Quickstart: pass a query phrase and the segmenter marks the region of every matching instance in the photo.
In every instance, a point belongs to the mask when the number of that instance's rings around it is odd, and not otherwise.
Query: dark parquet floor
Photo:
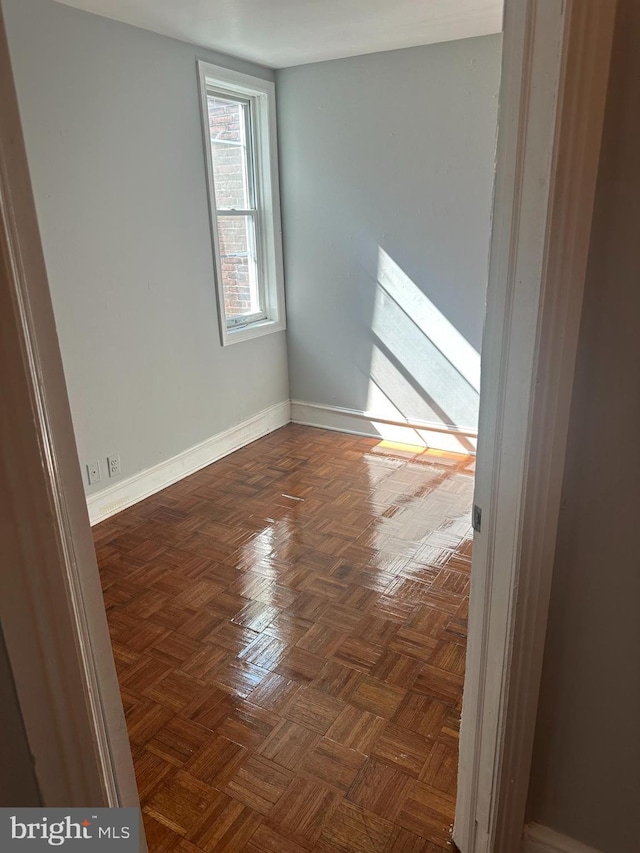
[[[471,550],[470,512],[473,484],[473,459],[290,424],[94,527],[96,547],[150,852],[345,853],[441,853],[448,849],[455,802],[458,738],[464,668]]]

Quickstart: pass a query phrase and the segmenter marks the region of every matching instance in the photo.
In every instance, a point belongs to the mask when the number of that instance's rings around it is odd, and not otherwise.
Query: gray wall
[[[640,4],[635,0],[620,0],[591,244],[564,483],[564,506],[561,516],[530,795],[530,817],[606,853],[636,853],[640,846],[640,558],[635,535],[640,507],[640,452],[638,440],[640,417],[640,352],[638,327],[640,314],[640,107],[638,83],[640,79]]]
[[[430,339],[406,314],[403,304],[410,292],[417,305],[431,309],[423,294],[469,344],[479,353],[484,311],[502,37],[489,36],[278,70],[277,82],[291,393],[294,399],[363,410],[371,408],[370,377],[407,417],[474,427],[477,421],[477,393]],[[395,284],[404,289],[402,298],[384,293],[380,286],[379,251],[385,251]],[[377,406],[385,406],[384,396],[379,392]]]
[[[170,457],[288,397],[286,342],[284,332],[222,348],[219,339],[195,60],[204,59],[272,80],[270,71],[46,0],[2,0],[53,301],[81,463],[100,458],[103,481],[89,493],[118,482],[107,477],[105,456],[120,452],[123,478]]]

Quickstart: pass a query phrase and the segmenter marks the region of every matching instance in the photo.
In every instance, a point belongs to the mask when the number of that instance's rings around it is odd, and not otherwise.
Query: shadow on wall
[[[457,431],[473,433],[478,415],[480,379],[480,355],[426,295],[383,249],[378,249],[377,277],[371,326],[371,346],[366,409],[377,416],[400,422],[416,420],[414,413],[419,412],[421,421]],[[471,451],[473,445],[461,436],[461,444]]]

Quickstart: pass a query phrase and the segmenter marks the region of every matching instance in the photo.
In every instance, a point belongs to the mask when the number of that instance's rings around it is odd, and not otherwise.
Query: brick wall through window
[[[247,181],[245,171],[246,160],[243,145],[242,105],[208,96],[209,129],[214,158],[214,183],[217,209],[250,208],[250,200],[247,196]],[[218,216],[218,236],[226,318],[249,314],[257,309],[252,303],[252,293],[249,266],[255,256],[250,222],[243,216]]]

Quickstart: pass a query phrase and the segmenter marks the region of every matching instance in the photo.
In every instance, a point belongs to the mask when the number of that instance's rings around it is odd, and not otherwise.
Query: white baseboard
[[[299,401],[284,401],[261,412],[249,419],[192,447],[169,459],[89,496],[87,500],[90,522],[94,525],[182,479],[187,476],[290,422],[319,427],[327,429],[452,452],[475,453],[477,432],[418,421],[397,421],[361,411]]]
[[[540,824],[532,823],[525,827],[523,842],[522,853],[600,853],[597,850]]]
[[[451,426],[421,421],[398,420],[376,415],[375,413],[295,400],[291,400],[291,420],[295,423],[365,436],[452,452],[475,454],[477,439],[477,429],[461,429]]]
[[[253,417],[198,444],[171,458],[92,495],[87,498],[90,521],[92,525],[104,520],[126,508],[161,490],[238,449],[285,425],[290,422],[290,404],[288,400],[262,411]]]

